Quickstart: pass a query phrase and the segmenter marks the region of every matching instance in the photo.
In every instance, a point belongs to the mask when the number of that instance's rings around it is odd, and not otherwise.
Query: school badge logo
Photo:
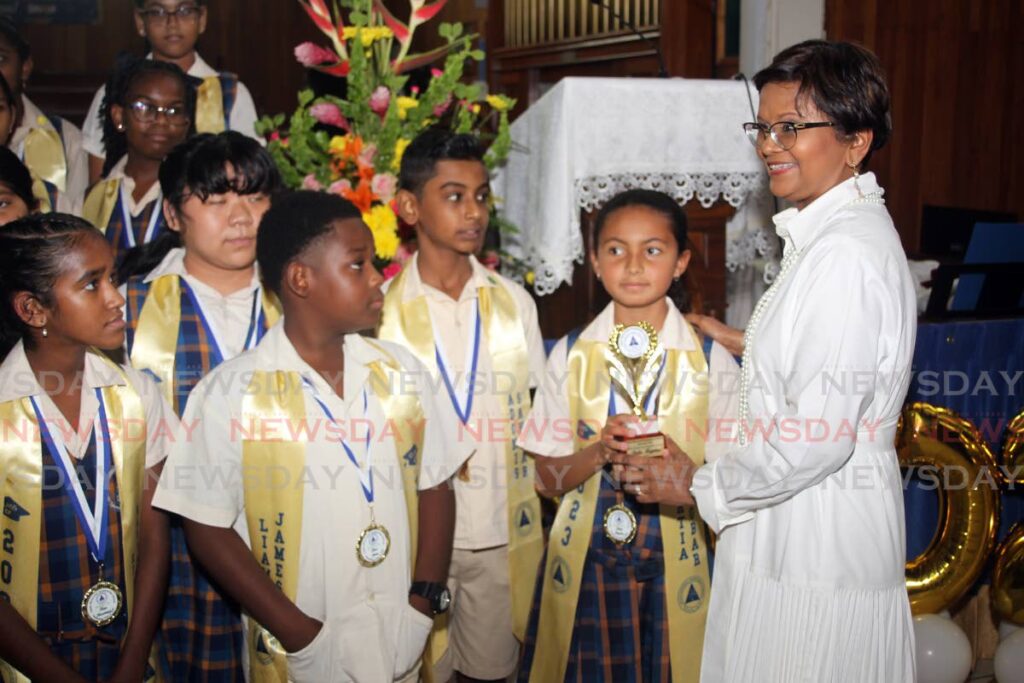
[[[557,593],[562,593],[568,590],[572,582],[571,570],[567,562],[559,557],[554,560],[551,577],[553,581],[554,589]]]
[[[515,525],[515,529],[518,535],[525,537],[531,532],[534,526],[534,517],[531,508],[530,502],[524,502],[517,507],[514,514]]]
[[[261,665],[268,666],[273,663],[273,650],[281,648],[275,638],[263,628],[253,624],[254,651],[257,659]]]
[[[3,509],[3,515],[15,522],[19,521],[23,516],[27,516],[29,512],[9,496],[6,496],[4,500]]]
[[[597,434],[597,431],[584,420],[580,419],[577,424],[577,435],[580,440],[585,441],[589,440]]]
[[[706,595],[706,587],[702,579],[696,575],[688,579],[681,585],[677,594],[677,600],[678,604],[683,611],[687,613],[693,613],[699,611],[703,605]]]

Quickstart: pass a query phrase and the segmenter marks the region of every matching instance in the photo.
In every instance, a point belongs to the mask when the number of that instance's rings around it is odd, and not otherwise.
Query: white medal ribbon
[[[68,448],[59,430],[50,431],[35,396],[29,398],[36,414],[42,439],[53,455],[61,471],[64,487],[70,498],[80,524],[85,531],[90,552],[96,562],[102,564],[104,560],[108,538],[107,529],[108,507],[107,478],[111,460],[111,453],[101,389],[95,388],[96,396],[99,403],[97,413],[93,422],[92,435],[96,450],[95,495],[91,510]]]
[[[435,330],[435,355],[438,368],[456,413],[462,423],[467,424],[471,415],[479,356],[481,336],[481,321],[479,305],[479,298],[475,305],[473,326],[469,330],[466,348],[467,357],[465,365],[468,369],[465,379],[464,398],[460,401],[457,390],[447,369],[450,367],[439,336]]]
[[[136,244],[132,217],[129,207],[130,196],[126,189],[123,180],[120,185],[120,196],[119,203],[121,208],[124,227],[123,232],[128,248],[134,248]],[[149,243],[153,237],[162,215],[162,193],[158,192],[148,224],[143,236],[143,243]]]

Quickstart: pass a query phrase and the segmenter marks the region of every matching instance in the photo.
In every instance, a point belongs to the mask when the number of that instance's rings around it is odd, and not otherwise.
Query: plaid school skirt
[[[168,592],[158,638],[161,668],[166,681],[191,683],[199,681],[232,683],[244,681],[242,662],[244,654],[244,638],[239,607],[223,595],[204,571],[189,554],[180,517],[174,516],[171,522],[171,559]]]
[[[657,505],[639,505],[632,497],[618,495],[606,479],[602,479],[590,547],[584,564],[567,666],[563,680],[584,683],[670,683],[671,677],[667,637],[668,627],[665,599],[664,567]],[[519,674],[520,683],[528,683],[538,638],[550,637],[540,622],[540,608],[546,559],[546,550],[539,569]],[[605,536],[602,524],[605,510],[620,501],[632,510],[638,521],[637,536],[629,546],[618,547]]]

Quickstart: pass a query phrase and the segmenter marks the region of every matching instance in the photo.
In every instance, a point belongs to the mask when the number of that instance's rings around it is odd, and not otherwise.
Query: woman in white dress
[[[753,79],[761,94],[757,121],[744,127],[767,166],[772,194],[794,205],[773,218],[785,246],[781,274],[759,302],[744,334],[704,319],[694,320],[708,333],[744,354],[737,444],[717,460],[698,469],[686,459],[627,460],[623,475],[627,489],[645,500],[692,505],[719,536],[701,673],[703,682],[799,682],[902,683],[914,680],[913,626],[904,577],[905,533],[900,470],[893,445],[896,425],[908,386],[916,327],[914,290],[905,255],[873,174],[865,170],[871,154],[885,144],[890,132],[888,91],[876,56],[851,44],[809,41],[784,50]]]

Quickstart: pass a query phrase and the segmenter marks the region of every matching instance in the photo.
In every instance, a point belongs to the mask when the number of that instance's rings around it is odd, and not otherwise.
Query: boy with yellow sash
[[[430,369],[441,399],[450,403],[458,417],[459,446],[466,445],[474,452],[454,483],[458,510],[449,585],[453,606],[447,619],[439,619],[428,651],[426,676],[445,683],[457,672],[460,680],[502,680],[516,669],[542,546],[539,499],[534,489],[532,462],[512,439],[530,408],[530,390],[543,370],[544,353],[535,304],[522,287],[481,265],[473,255],[481,249],[489,217],[489,180],[480,143],[475,137],[432,127],[413,140],[402,157],[397,205],[402,218],[417,229],[418,252],[387,285],[379,338],[402,344]]]
[[[672,198],[657,192],[635,189],[616,196],[598,213],[591,261],[613,301],[581,332],[560,340],[552,350],[534,406],[519,437],[521,446],[536,457],[538,488],[546,495],[561,496],[536,593],[519,681],[534,683],[553,681],[697,683],[710,582],[707,540],[703,523],[692,509],[658,504],[655,491],[622,487],[616,475],[630,441],[643,434],[657,443],[646,462],[652,466],[683,452],[699,462],[729,445],[704,438],[717,433],[717,419],[731,415],[733,402],[721,388],[725,376],[736,376],[736,363],[721,346],[703,346],[672,300],[681,296],[681,278],[688,264],[685,214]],[[653,359],[636,382],[615,372],[613,359],[643,358],[641,350]]]
[[[243,608],[247,616],[248,674],[249,681],[388,681],[414,678],[434,614],[448,608],[443,596],[430,600],[409,593],[415,583],[445,584],[456,509],[449,480],[468,455],[457,447],[452,409],[429,392],[425,369],[410,353],[391,343],[367,339],[356,333],[377,325],[383,300],[380,275],[373,266],[374,240],[355,206],[334,194],[300,191],[276,201],[261,223],[257,248],[264,284],[281,299],[285,317],[253,350],[221,365],[198,385],[190,397],[184,418],[193,428],[191,442],[173,450],[155,504],[184,516],[192,551]]]
[[[66,214],[36,214],[6,225],[0,233],[0,321],[0,429],[0,501],[0,678],[5,683],[47,681],[153,680],[154,668],[147,662],[166,587],[168,543],[166,516],[154,510],[150,503],[162,462],[177,432],[178,421],[149,377],[111,362],[96,349],[116,349],[123,341],[122,298],[113,283],[113,251],[89,223]]]
[[[7,144],[19,157],[32,174],[34,195],[39,202],[39,211],[58,211],[77,215],[89,181],[86,155],[82,146],[82,133],[76,126],[61,117],[45,114],[25,95],[24,90],[34,66],[30,45],[21,36],[16,26],[7,17],[0,17],[0,72],[8,82],[16,103],[16,127]]]
[[[253,99],[248,89],[233,72],[217,72],[196,51],[196,43],[207,27],[208,11],[206,0],[135,0],[133,14],[135,27],[139,35],[147,41],[152,50],[145,58],[175,63],[188,75],[200,80],[197,96],[195,127],[199,133],[217,133],[227,130],[234,130],[254,139],[260,139],[255,132],[257,116]],[[101,86],[94,96],[84,123],[82,146],[88,154],[89,182],[93,183],[100,179],[106,154],[103,142],[103,117],[101,109],[105,98],[105,87]]]

